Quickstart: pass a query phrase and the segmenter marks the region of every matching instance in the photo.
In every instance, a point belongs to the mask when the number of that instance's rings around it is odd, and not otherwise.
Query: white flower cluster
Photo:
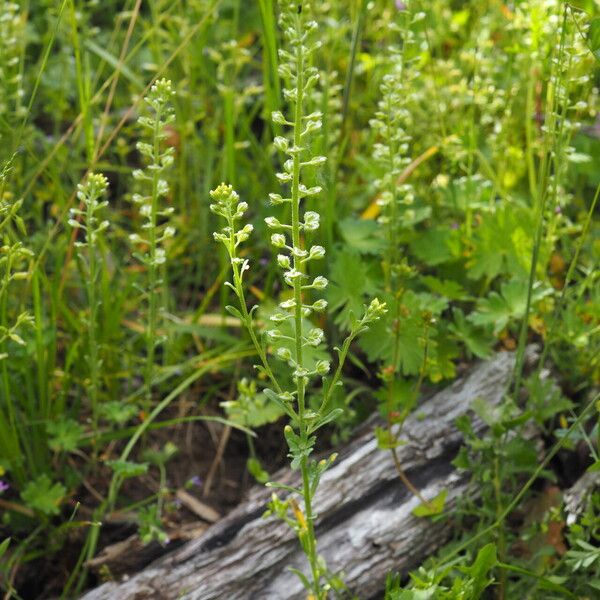
[[[320,215],[314,211],[301,212],[301,200],[318,195],[323,190],[318,186],[307,186],[302,181],[303,170],[309,167],[318,167],[326,162],[325,156],[311,156],[310,151],[310,138],[322,128],[322,112],[316,111],[304,116],[303,109],[319,79],[318,69],[311,65],[311,55],[318,47],[318,43],[311,40],[318,24],[307,19],[308,5],[300,5],[296,2],[283,2],[280,23],[286,40],[285,49],[279,51],[280,62],[279,73],[285,83],[284,96],[290,106],[290,116],[286,117],[281,111],[274,112],[272,116],[274,123],[288,127],[289,136],[277,136],[274,141],[274,147],[288,157],[283,164],[283,170],[276,174],[278,181],[290,191],[286,194],[270,194],[271,205],[291,204],[291,222],[284,223],[274,216],[265,219],[267,227],[272,230],[271,243],[277,250],[277,263],[283,271],[283,282],[293,290],[293,296],[281,302],[271,320],[278,325],[290,319],[294,327],[294,337],[284,336],[278,328],[267,332],[268,338],[273,342],[280,340],[292,340],[297,343],[295,352],[290,351],[287,345],[276,348],[276,355],[289,363],[294,370],[294,378],[307,378],[311,375],[325,375],[329,370],[329,362],[320,360],[313,371],[309,372],[303,365],[301,348],[307,346],[316,347],[324,341],[324,332],[319,328],[312,328],[304,335],[302,331],[302,319],[309,317],[313,312],[323,312],[328,305],[324,299],[306,300],[307,292],[311,290],[324,290],[329,282],[322,276],[311,277],[307,273],[307,265],[310,261],[324,259],[325,247],[318,245],[304,246],[307,234],[317,231],[320,225]]]
[[[407,6],[400,14],[401,25],[392,27],[399,39],[399,45],[390,47],[390,71],[383,77],[380,89],[381,96],[374,117],[370,121],[370,126],[377,133],[378,141],[373,147],[373,156],[379,167],[380,176],[374,183],[379,192],[377,203],[381,210],[378,222],[385,227],[388,247],[384,264],[386,287],[390,288],[395,285],[394,281],[401,273],[400,246],[398,242],[400,229],[410,226],[414,217],[414,210],[410,207],[414,202],[414,190],[411,184],[402,182],[403,173],[412,162],[410,150],[412,138],[409,133],[413,125],[413,116],[409,106],[409,101],[414,98],[413,85],[420,75],[415,63],[417,41],[411,27],[417,21],[422,19],[421,14],[413,15]]]
[[[27,110],[21,101],[24,94],[22,83],[21,60],[25,35],[25,28],[26,20],[20,12],[19,4],[12,2],[3,2],[0,12],[0,80],[2,84],[0,88],[0,118],[9,123],[15,118],[23,117]]]
[[[411,81],[419,75],[416,71],[408,68],[406,53],[412,39],[412,33],[408,29],[404,34],[406,38],[401,48],[394,47],[390,48],[392,68],[390,72],[384,76],[380,87],[381,99],[378,103],[378,108],[369,125],[379,134],[380,141],[374,144],[373,157],[378,161],[383,175],[374,183],[380,191],[378,203],[383,210],[379,222],[397,228],[398,223],[394,216],[397,205],[409,205],[413,203],[414,195],[412,186],[408,184],[398,185],[398,181],[404,170],[411,164],[410,145],[412,138],[408,132],[412,125],[412,116],[407,106],[411,88]],[[393,219],[394,223],[389,222]]]
[[[140,214],[144,219],[142,226],[143,234],[135,233],[129,236],[133,244],[147,248],[143,253],[136,253],[136,257],[147,266],[156,267],[166,262],[166,252],[162,244],[175,235],[175,228],[167,222],[160,224],[159,219],[166,219],[174,212],[172,207],[163,208],[159,206],[160,199],[167,197],[170,188],[163,174],[174,161],[174,147],[161,148],[161,141],[168,137],[166,128],[174,119],[174,111],[171,101],[175,93],[169,80],[161,79],[154,84],[145,100],[152,107],[153,117],[141,116],[138,121],[149,133],[150,143],[138,141],[137,149],[148,162],[146,169],[136,169],[132,174],[135,179],[145,184],[147,191],[143,194],[137,193],[132,195],[132,201],[138,205]]]

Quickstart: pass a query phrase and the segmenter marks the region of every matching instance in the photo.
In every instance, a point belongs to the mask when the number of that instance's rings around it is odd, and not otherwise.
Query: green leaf
[[[385,247],[385,243],[381,236],[382,227],[374,221],[361,219],[348,218],[341,221],[339,225],[342,237],[346,243],[349,250],[361,254],[377,254]]]
[[[290,566],[289,571],[295,574],[300,580],[306,590],[310,590],[311,588],[311,584],[306,576],[299,570],[295,568],[291,567]]]
[[[173,457],[177,454],[179,450],[173,442],[169,441],[165,443],[162,449],[154,450],[156,449],[149,448],[144,451],[142,457],[151,464],[160,465],[164,465]]]
[[[497,564],[497,554],[495,544],[490,543],[479,550],[475,560],[471,566],[461,569],[472,577],[473,592],[472,597],[479,598],[483,592],[492,582],[489,577],[489,573]]]
[[[375,432],[375,436],[377,441],[377,445],[380,450],[390,450],[396,448],[403,443],[391,432],[387,429],[382,427],[376,427]]]
[[[29,482],[21,493],[21,497],[27,506],[33,510],[48,516],[59,514],[59,505],[66,492],[66,488],[61,484],[57,482],[53,483],[47,474],[42,474],[34,480]]]
[[[84,433],[83,427],[78,423],[71,419],[62,419],[57,421],[47,423],[46,428],[49,437],[48,444],[51,450],[57,452],[61,451],[70,452],[77,448]]]
[[[529,399],[527,405],[539,426],[547,422],[558,413],[571,410],[573,406],[572,402],[562,394],[561,390],[551,378],[545,379],[534,373],[526,382],[526,387],[529,394]]]
[[[269,475],[267,471],[263,468],[261,462],[256,458],[250,457],[247,461],[247,468],[249,472],[254,478],[258,483],[266,484],[269,479]]]
[[[514,438],[506,444],[504,449],[506,460],[505,472],[508,474],[524,474],[533,471],[539,463],[536,450],[530,442],[522,438]]]
[[[467,320],[464,314],[459,308],[455,308],[453,311],[454,322],[447,327],[468,349],[471,353],[479,358],[486,358],[490,356],[494,339],[490,333],[489,328],[479,328]]]
[[[117,400],[106,402],[100,406],[100,413],[104,419],[118,425],[123,425],[131,419],[137,414],[138,410],[137,405],[125,403]]]
[[[105,462],[114,472],[118,476],[124,479],[139,476],[145,474],[148,469],[148,463],[138,463],[122,460],[111,460]]]
[[[267,482],[265,485],[270,488],[283,490],[288,491],[292,493],[302,495],[302,490],[288,485],[275,482]]]
[[[310,429],[311,433],[315,431],[327,424],[335,420],[345,412],[341,408],[337,408],[318,419],[314,425]]]
[[[600,460],[598,460],[588,467],[587,471],[590,472],[596,472],[600,471]]]
[[[424,357],[424,346],[421,342],[423,341],[424,329],[421,307],[418,299],[414,292],[408,291],[403,297],[400,303],[399,311],[395,309],[396,301],[392,298],[384,298],[390,308],[387,314],[371,325],[368,331],[364,333],[360,339],[359,344],[366,353],[369,360],[373,362],[379,360],[390,365],[393,361],[395,353],[396,337],[393,332],[397,326],[398,358],[398,366],[403,375],[417,375],[422,366]],[[397,325],[395,316],[398,312],[402,316]]]
[[[437,515],[443,512],[448,491],[447,489],[443,489],[436,497],[427,503],[423,503],[416,507],[412,512],[413,515],[419,517],[429,517]]]
[[[229,419],[246,427],[255,428],[274,422],[280,418],[285,412],[278,403],[270,401],[266,394],[262,392],[258,392],[256,382],[244,378],[237,383],[238,397],[234,400],[223,402],[220,404],[225,410]]]
[[[403,375],[418,375],[425,364],[425,348],[427,344],[427,355],[426,374],[433,382],[453,376],[455,368],[452,360],[457,354],[456,344],[445,335],[438,325],[430,324],[427,336],[425,314],[437,316],[447,307],[447,300],[423,293],[419,294],[409,290],[402,296],[399,307],[396,307],[398,301],[389,295],[382,298],[388,305],[389,309],[386,315],[370,326],[369,330],[361,336],[359,343],[370,361],[382,361],[388,365],[393,363],[395,356],[398,360],[397,366]],[[397,313],[401,318],[396,319]]]
[[[403,422],[406,417],[412,411],[416,404],[418,397],[418,393],[415,389],[414,381],[404,378],[396,378],[387,385],[382,387],[375,393],[375,397],[379,400],[381,408],[385,407],[386,412],[390,411],[399,413],[398,417],[392,419],[389,414],[381,415],[387,420],[391,420],[393,424]]]
[[[333,254],[333,263],[330,273],[331,282],[327,290],[327,299],[332,311],[339,311],[335,318],[335,323],[348,330],[351,322],[350,313],[359,314],[363,313],[363,306],[367,297],[377,293],[377,288],[369,276],[369,270],[366,262],[358,255],[349,251],[341,251]]]
[[[496,292],[492,292],[488,297],[479,301],[477,311],[469,315],[469,319],[476,325],[484,326],[493,325],[494,333],[497,334],[506,327],[512,315],[508,304],[504,298]]]
[[[292,408],[288,402],[284,399],[282,399],[279,395],[269,388],[265,388],[264,393],[268,399],[275,403],[279,408],[293,420],[295,420],[296,416]]]
[[[525,314],[528,288],[527,280],[514,279],[502,284],[501,293],[491,292],[487,298],[480,299],[477,306],[477,310],[467,318],[476,325],[485,326],[492,325],[496,335],[513,320],[522,318]],[[532,305],[551,293],[551,289],[542,286],[538,283],[534,287],[532,294]]]
[[[295,433],[291,426],[287,425],[284,429],[284,436],[290,450],[288,456],[292,459],[291,466],[294,470],[298,468],[303,458],[307,458],[312,453],[316,440],[316,436],[305,437]]]
[[[410,246],[412,253],[420,260],[430,266],[435,266],[452,260],[456,258],[451,250],[450,242],[455,233],[445,228],[432,228],[420,233],[412,242]]]
[[[231,305],[226,305],[228,306],[225,306],[226,311],[230,313],[233,317],[237,318],[242,322],[244,322],[244,318],[239,310],[235,307]]]
[[[0,545],[0,559],[6,552],[10,544],[11,538],[7,538],[1,542]]]
[[[169,539],[167,533],[164,531],[159,509],[157,505],[153,504],[148,506],[142,507],[137,511],[138,527],[138,534],[141,540],[144,545],[148,544],[154,541],[164,544],[168,543]]]
[[[420,280],[434,293],[452,300],[459,301],[468,299],[469,297],[463,286],[454,280],[446,280],[438,279],[432,276],[424,276]]]
[[[506,274],[523,278],[527,276],[529,270],[533,245],[534,223],[532,209],[511,205],[497,209],[494,213],[486,214],[480,226],[475,230],[473,238],[473,252],[470,260],[467,265],[469,269],[468,278],[477,279],[484,277],[490,280],[501,274]],[[542,245],[540,260],[540,264],[545,264],[547,251]]]

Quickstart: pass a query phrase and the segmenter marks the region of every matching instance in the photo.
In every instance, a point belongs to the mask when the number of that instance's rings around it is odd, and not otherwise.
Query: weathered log
[[[390,454],[378,449],[371,427],[343,450],[334,465],[323,477],[315,502],[319,551],[333,572],[343,571],[348,588],[360,598],[370,598],[381,592],[388,571],[404,572],[416,566],[448,540],[450,533],[447,524],[413,516],[412,511],[420,502],[400,483]],[[307,598],[296,576],[287,569],[291,566],[306,571],[305,559],[291,530],[276,518],[262,519],[271,491],[258,487],[250,493],[248,500],[206,531],[202,536],[156,562],[126,581],[106,583],[85,595],[83,600],[154,600],[182,598],[190,600],[241,600],[248,599],[293,600]],[[402,437],[407,443],[398,448],[398,454],[405,472],[426,498],[432,499],[443,489],[448,490],[446,505],[451,508],[456,499],[467,492],[467,480],[451,465],[463,438],[454,425],[456,418],[468,412],[473,399],[483,399],[491,405],[501,402],[514,365],[512,353],[500,353],[491,360],[474,366],[466,375],[424,402],[405,423]],[[297,474],[288,471],[277,475],[276,481],[293,484],[297,481]],[[475,431],[483,432],[484,424],[474,418]]]

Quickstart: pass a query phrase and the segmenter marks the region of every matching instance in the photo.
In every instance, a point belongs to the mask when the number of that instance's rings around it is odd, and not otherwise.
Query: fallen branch
[[[318,512],[316,523],[319,551],[325,558],[331,571],[344,571],[344,579],[350,590],[361,598],[370,598],[381,592],[388,571],[406,572],[442,546],[449,538],[450,530],[446,523],[415,517],[411,512],[420,503],[399,481],[390,453],[379,450],[371,427],[341,452],[335,464],[324,476],[315,502]],[[293,534],[286,525],[273,518],[262,519],[271,491],[257,487],[251,493],[248,500],[198,538],[122,583],[109,582],[86,594],[84,600],[152,600],[184,598],[198,600],[229,599],[305,600],[306,595],[296,576],[289,572],[288,566],[305,570],[304,558]],[[467,479],[450,464],[463,440],[454,423],[458,417],[470,411],[471,402],[479,397],[491,405],[501,402],[514,367],[514,354],[500,353],[488,362],[477,364],[465,376],[424,402],[406,421],[402,438],[407,443],[398,448],[398,455],[408,476],[426,498],[434,498],[443,488],[448,491],[446,506],[451,509],[456,499],[467,492]],[[285,471],[274,478],[278,482],[295,485],[297,473]],[[475,417],[474,429],[482,433],[485,425]]]

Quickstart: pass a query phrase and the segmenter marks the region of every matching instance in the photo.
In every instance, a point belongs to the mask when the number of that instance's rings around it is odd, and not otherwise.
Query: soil
[[[137,536],[138,524],[134,512],[115,512],[107,517],[102,526],[96,555],[111,554],[113,546],[125,541],[128,549],[116,560],[95,566],[87,582],[88,587],[94,587],[107,578],[114,578],[133,573],[197,535],[210,524],[202,519],[177,498],[176,491],[182,490],[223,516],[238,505],[249,488],[255,483],[245,467],[248,450],[246,434],[231,428],[224,445],[222,440],[227,428],[220,423],[199,421],[153,431],[148,437],[146,448],[159,450],[169,441],[176,442],[179,451],[167,463],[167,486],[172,492],[164,501],[163,524],[170,541],[163,545],[153,542],[144,547]],[[74,519],[83,521],[82,526],[71,529],[66,539],[56,539],[57,553],[51,560],[45,555],[24,564],[18,572],[13,574],[13,583],[23,600],[39,600],[58,597],[77,562],[88,531],[88,524],[99,499],[105,492],[110,481],[111,473],[107,468],[99,479],[87,481],[70,500],[73,510],[77,507]],[[267,472],[273,472],[286,463],[286,450],[282,444],[281,425],[274,424],[259,429],[254,443],[257,456]],[[120,506],[128,506],[156,494],[159,487],[159,473],[157,468],[151,467],[146,475],[124,482],[120,495]],[[192,412],[183,399],[179,405],[174,405],[164,419],[179,417]],[[112,456],[117,456],[122,444],[112,447]],[[216,408],[206,410],[205,414],[219,414]],[[218,457],[219,444],[222,444],[222,456]]]

